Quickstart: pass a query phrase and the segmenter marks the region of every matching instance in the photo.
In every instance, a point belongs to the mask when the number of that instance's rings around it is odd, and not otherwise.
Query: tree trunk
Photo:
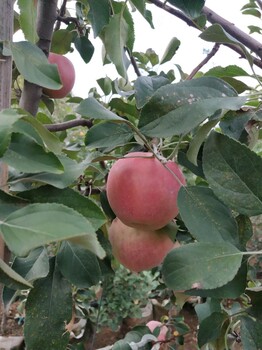
[[[2,56],[0,51],[0,109],[2,110],[10,107],[11,103],[11,95],[12,73],[12,56]],[[0,42],[11,41],[13,36],[13,0],[0,0]],[[6,191],[8,190],[8,168],[6,164],[0,162],[0,189]],[[5,254],[4,241],[0,235],[0,258],[3,259]]]

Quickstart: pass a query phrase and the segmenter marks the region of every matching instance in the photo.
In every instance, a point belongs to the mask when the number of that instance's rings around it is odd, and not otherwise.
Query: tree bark
[[[37,32],[39,39],[37,46],[48,56],[52,39],[53,29],[57,16],[57,4],[58,0],[38,0],[37,7]],[[31,83],[25,80],[20,102],[20,107],[32,114],[34,117],[37,113],[39,104],[42,94],[42,87]]]
[[[10,107],[11,103],[11,96],[12,74],[12,56],[3,56],[0,51],[0,110],[2,110]],[[0,0],[0,42],[11,41],[13,36],[13,0]],[[0,189],[6,191],[8,190],[8,167],[6,163],[0,162]],[[5,256],[5,246],[3,238],[0,235],[0,259],[4,260]]]

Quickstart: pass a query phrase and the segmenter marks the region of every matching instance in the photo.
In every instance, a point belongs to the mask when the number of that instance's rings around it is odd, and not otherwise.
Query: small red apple
[[[118,261],[125,267],[134,272],[138,272],[150,269],[161,264],[167,253],[175,247],[174,243],[167,234],[162,231],[155,231],[135,228],[127,226],[116,217],[109,228],[108,232],[113,254]]]
[[[57,90],[54,90],[45,88],[43,89],[43,93],[52,98],[58,99],[61,98],[66,97],[71,91],[74,85],[75,81],[75,70],[73,65],[71,61],[66,57],[62,55],[50,52],[49,55],[48,59],[49,63],[58,65],[57,66],[57,67],[62,85],[63,85],[61,89]]]
[[[118,218],[124,223],[129,226],[151,230],[156,230],[165,226],[178,214],[177,199],[178,192],[181,186],[185,184],[185,178],[178,165],[174,161],[169,161],[163,164],[151,153],[139,152],[134,152],[115,162],[109,173],[107,184],[107,195],[110,206]]]
[[[160,322],[159,321],[151,320],[153,321],[149,321],[146,325],[150,330],[152,332],[158,327],[160,328],[160,332],[158,336],[157,337],[158,341],[165,341],[166,339],[167,331],[168,333],[168,328]]]

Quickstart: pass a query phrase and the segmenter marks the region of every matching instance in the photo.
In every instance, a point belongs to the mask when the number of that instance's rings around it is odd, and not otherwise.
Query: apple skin
[[[156,230],[161,228],[168,224],[179,212],[177,205],[177,197],[181,184],[185,185],[185,178],[179,167],[175,162],[169,161],[164,165],[150,153],[140,152],[134,152],[115,162],[109,173],[107,183],[107,195],[110,206],[118,218],[127,225],[133,227],[151,230]]]
[[[119,218],[115,218],[108,230],[108,235],[112,248],[112,252],[115,258],[125,267],[134,272],[139,272],[153,268],[161,264],[167,253],[175,247],[175,244],[163,230],[159,231],[154,231],[139,229],[127,226],[121,222]]]
[[[75,82],[75,70],[73,65],[71,61],[66,57],[62,55],[50,52],[48,58],[49,63],[52,64],[56,64],[58,69],[59,74],[62,85],[63,85],[61,89],[57,90],[55,90],[44,88],[42,92],[51,98],[58,99],[65,97],[71,92]]]
[[[166,336],[168,331],[168,328],[160,322],[159,321],[151,320],[153,321],[149,321],[146,325],[150,330],[152,332],[156,329],[154,328],[160,327],[160,332],[158,336],[157,337],[158,341],[164,341],[166,340]]]

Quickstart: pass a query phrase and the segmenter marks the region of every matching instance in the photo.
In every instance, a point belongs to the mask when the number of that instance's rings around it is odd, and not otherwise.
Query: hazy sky
[[[147,5],[152,12],[155,29],[153,30],[138,12],[132,13],[134,19],[136,32],[135,51],[146,51],[146,49],[151,48],[161,57],[171,38],[176,37],[181,40],[181,45],[171,62],[159,67],[159,71],[173,68],[175,64],[180,64],[183,70],[188,73],[203,60],[205,56],[204,51],[212,48],[213,44],[205,42],[198,38],[199,31],[189,27],[182,21],[168,13],[158,8],[154,5]],[[118,76],[114,67],[106,66],[102,67],[101,50],[101,44],[99,39],[94,40],[90,35],[90,40],[96,45],[97,49],[90,63],[86,65],[82,62],[78,53],[68,55],[69,59],[71,57],[77,69],[77,75],[76,84],[73,93],[82,97],[86,97],[90,87],[96,86],[96,80],[107,75],[114,80]],[[219,1],[215,0],[206,0],[206,6],[210,8],[248,33],[247,25],[254,24],[260,26],[259,20],[257,20],[252,16],[246,15],[242,15],[240,11],[241,7],[249,1],[245,0],[223,0]],[[239,59],[237,55],[227,48],[220,48],[219,52],[212,59],[205,69],[218,65],[237,64],[250,71],[248,64],[243,59]],[[135,78],[132,67],[129,68],[129,75],[131,80]]]
[[[181,45],[171,62],[165,64],[159,67],[159,71],[167,71],[173,68],[175,64],[179,64],[185,72],[189,74],[205,57],[205,51],[213,48],[213,43],[208,43],[198,38],[200,32],[186,25],[183,21],[151,4],[147,6],[152,12],[155,29],[152,29],[148,23],[141,15],[138,11],[132,13],[135,25],[135,39],[134,51],[140,51],[144,52],[149,48],[153,49],[161,58],[168,44],[172,37],[176,37],[181,41]],[[91,87],[97,86],[96,80],[107,75],[113,80],[119,77],[113,65],[102,66],[101,43],[99,38],[94,39],[91,33],[90,39],[96,48],[94,55],[89,63],[85,64],[76,50],[66,56],[73,61],[76,71],[76,83],[72,94],[86,98],[88,96],[88,92]],[[206,0],[206,6],[212,9],[220,15],[233,23],[244,31],[248,32],[247,26],[251,24],[261,27],[261,20],[249,15],[242,15],[240,11],[241,7],[246,4],[249,0]],[[225,66],[231,64],[241,65],[245,70],[252,72],[245,59],[239,59],[238,55],[228,48],[221,47],[218,53],[213,57],[205,68],[205,70],[217,65]],[[128,69],[129,80],[136,79],[132,66]],[[74,1],[70,1],[69,4],[73,12],[74,6]],[[16,35],[16,40],[23,40],[20,35]],[[256,39],[261,40],[261,36],[259,34]]]

